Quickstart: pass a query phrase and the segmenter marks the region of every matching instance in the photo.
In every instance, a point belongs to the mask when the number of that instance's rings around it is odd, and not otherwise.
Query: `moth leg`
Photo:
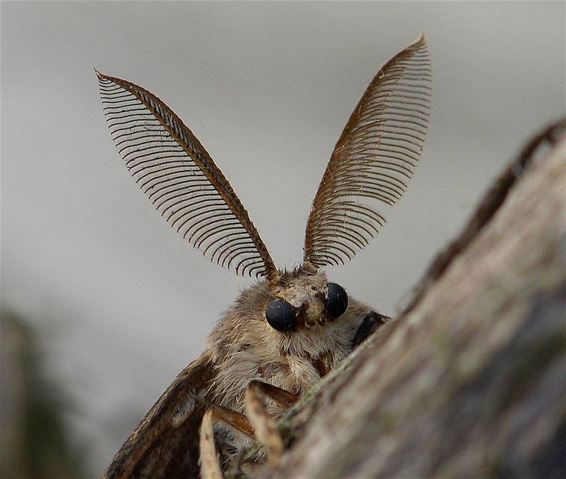
[[[294,405],[299,400],[299,396],[276,386],[257,380],[252,380],[249,384],[249,389],[254,389],[256,393],[268,397],[274,401],[280,406],[287,409]]]
[[[384,324],[392,318],[380,314],[372,311],[365,315],[360,324],[352,341],[352,350],[354,349],[367,339],[377,328]]]
[[[266,399],[270,398],[279,405],[285,408],[289,408],[298,400],[298,396],[275,386],[255,380],[250,382],[248,389],[245,394],[246,414],[248,418],[255,430],[256,439],[268,450],[269,463],[276,463],[284,452],[284,444],[281,435],[279,434],[275,420],[268,414]]]
[[[199,444],[200,454],[200,471],[201,479],[223,479],[214,441],[213,418],[213,410],[208,410],[205,414],[202,421],[200,431],[200,440]]]
[[[201,479],[223,479],[223,478],[214,439],[214,424],[219,421],[223,421],[251,438],[254,438],[254,430],[245,416],[229,409],[219,406],[214,406],[206,412],[201,423],[200,436],[200,461]]]

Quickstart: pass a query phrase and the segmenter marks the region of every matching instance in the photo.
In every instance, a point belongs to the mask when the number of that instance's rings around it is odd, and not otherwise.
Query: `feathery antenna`
[[[104,111],[112,137],[128,169],[140,187],[167,221],[186,240],[214,262],[241,275],[275,277],[276,269],[267,249],[243,206],[229,183],[200,142],[190,130],[170,108],[152,93],[130,82],[97,72]]]
[[[348,121],[335,147],[313,202],[305,233],[304,260],[318,267],[342,264],[348,261],[376,235],[385,223],[385,216],[377,210],[375,201],[384,206],[391,206],[401,198],[414,171],[424,143],[430,112],[431,82],[431,68],[425,36],[421,35],[417,41],[396,55],[383,66],[371,82]]]

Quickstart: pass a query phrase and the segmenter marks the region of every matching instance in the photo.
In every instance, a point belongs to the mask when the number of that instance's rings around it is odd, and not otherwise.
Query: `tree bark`
[[[522,155],[504,172],[486,196],[462,233],[433,263],[414,295],[414,300],[398,318],[386,324],[287,414],[279,426],[289,447],[279,464],[262,468],[256,476],[273,478],[514,477],[566,477],[566,351],[565,328],[566,282],[565,240],[566,139],[556,140],[565,123],[545,131],[526,147]],[[550,139],[556,141],[550,150],[541,155],[540,143]]]

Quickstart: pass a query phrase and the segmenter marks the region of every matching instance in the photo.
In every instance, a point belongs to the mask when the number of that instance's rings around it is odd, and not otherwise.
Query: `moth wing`
[[[199,430],[203,416],[209,404],[203,394],[213,375],[213,364],[206,353],[186,367],[156,402],[137,427],[115,455],[104,475],[104,479],[165,478],[176,478],[199,477]]]

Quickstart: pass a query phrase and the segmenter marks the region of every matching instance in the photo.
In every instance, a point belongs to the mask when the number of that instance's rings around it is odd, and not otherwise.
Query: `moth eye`
[[[266,309],[266,319],[270,326],[279,331],[290,331],[295,329],[296,323],[297,309],[287,302],[281,299],[277,299],[269,302]]]
[[[346,310],[348,305],[348,297],[346,291],[339,285],[335,283],[328,283],[327,308],[328,313],[331,318],[337,318],[343,314]]]

